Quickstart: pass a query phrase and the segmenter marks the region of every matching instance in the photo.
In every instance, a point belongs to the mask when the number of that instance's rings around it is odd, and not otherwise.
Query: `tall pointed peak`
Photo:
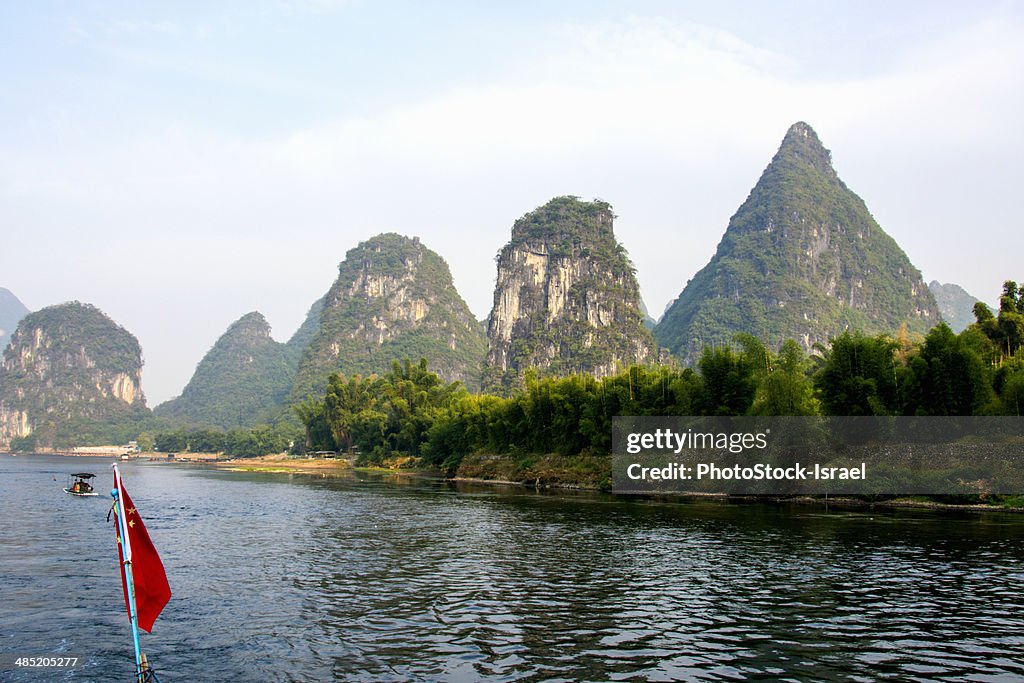
[[[864,201],[843,183],[831,165],[831,156],[809,124],[800,121],[789,128],[776,154],[732,218],[711,261],[689,281],[680,295],[665,314],[654,332],[659,342],[690,363],[696,361],[704,347],[731,343],[737,333],[755,334],[775,349],[786,339],[800,340],[808,351],[818,342],[825,343],[846,329],[853,328],[869,334],[894,334],[905,322],[911,332],[923,332],[940,318],[934,299],[905,253],[872,217]]]
[[[798,121],[790,126],[786,134],[787,139],[791,137],[801,138],[814,141],[820,145],[820,141],[816,133],[810,125],[803,121]]]
[[[812,169],[817,172],[838,180],[838,177],[832,166],[831,153],[822,143],[814,129],[807,123],[801,121],[793,124],[788,130],[769,168],[780,165],[794,164],[805,169]]]

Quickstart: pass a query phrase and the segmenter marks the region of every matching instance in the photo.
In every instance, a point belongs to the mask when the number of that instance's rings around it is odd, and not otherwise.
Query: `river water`
[[[367,475],[340,477],[215,471],[176,464],[123,463],[123,477],[167,568],[174,597],[142,644],[163,681],[205,681],[819,680],[1024,681],[1024,515],[847,511],[813,507],[707,502],[663,503],[593,494],[549,493]],[[69,471],[96,471],[101,492],[111,488],[110,460],[37,456],[0,456],[0,493],[5,519],[0,544],[0,656],[74,655],[82,664],[68,671],[0,670],[0,680],[130,681],[134,665],[130,633],[120,590],[108,497],[75,498],[62,493]]]

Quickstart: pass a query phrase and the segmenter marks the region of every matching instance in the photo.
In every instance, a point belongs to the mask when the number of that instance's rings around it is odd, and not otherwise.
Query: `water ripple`
[[[1024,520],[1012,516],[852,513],[772,506],[705,503],[670,505],[592,495],[550,495],[419,482],[395,484],[378,479],[230,473],[131,463],[124,474],[168,568],[174,598],[143,645],[165,680],[357,681],[729,680],[1024,680],[1024,561]],[[63,676],[64,680],[128,679],[132,666],[130,639],[120,597],[111,528],[103,522],[107,501],[71,499],[52,481],[87,461],[0,457],[0,490],[13,523],[0,540],[0,583],[3,587],[0,652],[23,654],[77,653],[87,665]],[[19,671],[12,680],[35,680]]]

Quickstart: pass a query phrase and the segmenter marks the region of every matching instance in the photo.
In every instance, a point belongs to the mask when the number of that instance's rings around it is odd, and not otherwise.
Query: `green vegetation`
[[[526,214],[514,223],[510,241],[499,254],[498,260],[517,247],[544,244],[551,259],[582,256],[613,265],[616,276],[633,271],[624,249],[613,236],[613,225],[614,215],[610,204],[601,200],[584,202],[577,196],[561,196]]]
[[[775,157],[732,219],[711,261],[694,276],[654,330],[657,340],[685,362],[696,362],[705,346],[729,345],[738,332],[754,334],[775,349],[787,339],[799,340],[807,351],[816,343],[824,343],[848,329],[870,334],[894,334],[905,323],[910,334],[921,335],[940,318],[933,298],[917,271],[895,241],[880,228],[861,199],[846,187],[832,168],[830,155],[809,126],[800,122],[791,127]]]
[[[302,434],[300,429],[286,423],[279,423],[275,425],[260,424],[248,429],[238,428],[226,430],[211,428],[178,428],[157,433],[155,437],[155,449],[160,452],[177,453],[218,453],[239,457],[254,457],[291,451],[302,452]]]
[[[133,335],[115,323],[96,307],[77,301],[41,309],[22,318],[5,352],[0,373],[0,411],[7,414],[26,413],[32,428],[31,445],[60,447],[86,442],[115,442],[133,430],[130,426],[150,417],[140,389],[142,359],[139,343]]]
[[[252,426],[266,416],[278,413],[293,382],[295,371],[288,348],[272,339],[268,323],[260,313],[253,311],[232,324],[199,363],[192,378],[180,396],[156,407],[155,414],[189,424],[227,428]]]
[[[333,372],[367,375],[388,370],[393,358],[425,357],[440,375],[452,381],[459,380],[474,388],[477,384],[480,364],[485,354],[485,341],[478,323],[455,288],[446,261],[415,239],[389,233],[367,240],[348,252],[339,267],[339,276],[322,301],[314,305],[306,322],[296,335],[296,346],[312,329],[311,319],[319,307],[318,326],[302,356],[296,380],[289,397],[292,406],[323,392],[325,379]]]
[[[1024,326],[1020,325],[1024,296],[1013,282],[1007,282],[1000,316],[983,317],[958,336],[943,323],[932,329],[919,344],[900,338],[844,332],[820,355],[807,357],[797,343],[789,339],[774,353],[752,335],[738,335],[731,346],[704,349],[697,369],[637,366],[602,380],[583,374],[556,379],[526,372],[523,388],[506,397],[469,393],[459,384],[446,384],[427,369],[427,361],[394,363],[390,374],[348,378],[332,374],[324,399],[308,401],[297,410],[305,426],[307,446],[316,450],[347,450],[358,454],[360,465],[380,465],[410,456],[420,465],[463,475],[577,485],[599,485],[607,481],[613,417],[623,415],[1020,415],[1024,405]]]
[[[67,359],[86,354],[90,362],[65,362],[74,368],[87,369],[82,366],[115,373],[125,372],[129,373],[141,367],[141,349],[137,340],[132,334],[114,322],[99,309],[89,304],[75,301],[45,308],[24,317],[15,334],[14,343],[24,346],[34,344],[28,337],[39,330],[47,337],[46,355],[52,358]],[[53,380],[73,381],[66,372]]]

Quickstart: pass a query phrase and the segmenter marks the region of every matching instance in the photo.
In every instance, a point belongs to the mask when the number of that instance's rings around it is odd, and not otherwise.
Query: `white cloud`
[[[178,23],[168,20],[122,20],[102,22],[97,27],[105,33],[114,35],[121,34],[143,35],[148,34],[176,35],[179,31]]]

